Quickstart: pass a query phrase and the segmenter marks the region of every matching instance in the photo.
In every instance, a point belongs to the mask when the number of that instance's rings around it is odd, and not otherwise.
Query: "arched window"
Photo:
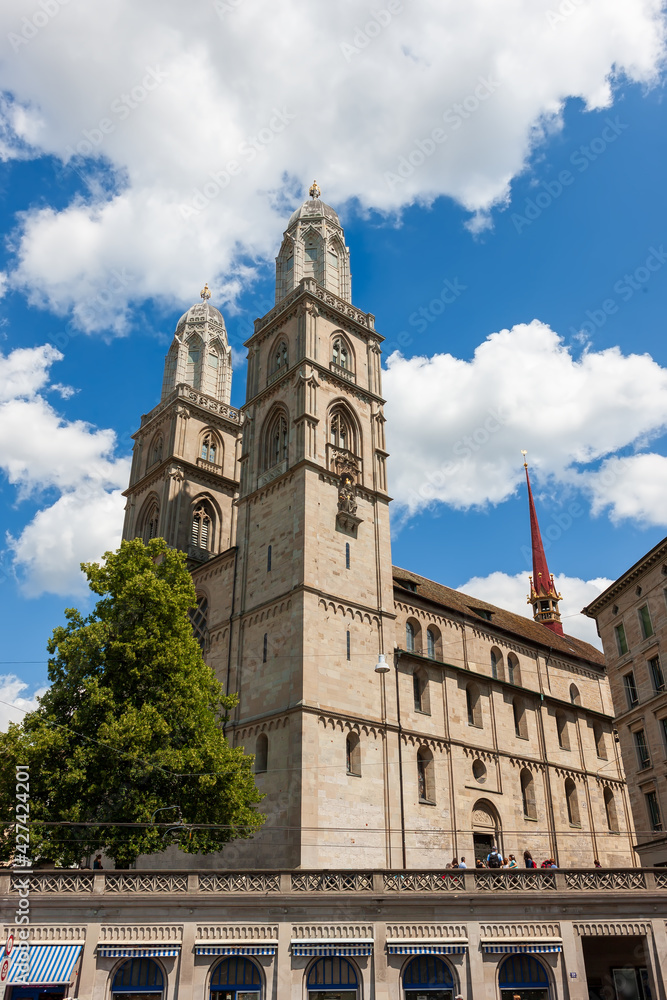
[[[415,649],[415,629],[413,624],[409,621],[406,624],[406,650],[412,653]]]
[[[162,461],[163,451],[163,439],[161,434],[157,434],[154,438],[151,444],[148,466],[150,467]]]
[[[618,832],[619,828],[616,807],[613,793],[610,788],[604,788],[604,801],[607,824],[609,831],[614,832]]]
[[[515,734],[518,738],[524,739],[528,739],[528,733],[525,706],[521,698],[516,697],[512,699],[512,705]]]
[[[189,385],[199,387],[200,379],[201,352],[202,346],[201,342],[198,337],[193,337],[188,343],[188,351],[186,365],[185,382]]]
[[[507,662],[508,670],[508,679],[509,683],[519,686],[521,685],[521,675],[519,662],[517,657],[513,653],[509,653]]]
[[[579,827],[581,825],[580,820],[579,807],[576,786],[572,779],[566,778],[564,786],[566,801],[568,818],[570,825]]]
[[[512,1000],[515,994],[530,996],[531,1000],[548,1000],[549,994],[549,981],[546,971],[540,962],[531,955],[519,954],[508,956],[502,963],[499,970],[499,983],[501,1000]]]
[[[266,427],[264,447],[264,469],[269,469],[286,460],[288,456],[288,425],[285,411],[278,409],[271,417]]]
[[[430,659],[436,659],[436,635],[434,630],[430,626],[427,630],[427,654]]]
[[[420,747],[417,753],[417,765],[418,793],[419,801],[432,804],[435,803],[435,793],[434,770],[433,754],[428,747]]]
[[[200,458],[213,464],[220,464],[218,460],[219,456],[219,449],[217,440],[213,432],[207,431],[202,438],[200,453]]]
[[[164,984],[162,971],[157,963],[149,958],[133,958],[123,963],[115,974],[112,985],[112,994],[133,994],[140,993],[145,1000],[155,1000],[162,996]]]
[[[275,350],[273,355],[271,372],[275,372],[283,367],[287,368],[288,363],[288,351],[286,341],[281,341]]]
[[[570,743],[568,727],[568,721],[566,715],[560,711],[556,711],[556,723],[558,736],[559,748],[570,751]]]
[[[262,662],[265,663],[267,662],[268,648],[268,634],[264,632],[263,639],[263,647]]]
[[[344,338],[340,337],[335,337],[332,344],[332,360],[335,365],[348,370],[352,370],[352,362],[351,353],[348,345]]]
[[[455,986],[453,975],[448,965],[441,959],[434,955],[420,955],[409,962],[404,970],[402,978],[404,991],[438,991],[436,995],[443,1000],[451,1000]],[[409,997],[417,996],[416,993],[408,992]],[[441,991],[450,991],[449,996]]]
[[[570,702],[574,705],[581,705],[581,700],[580,693],[575,684],[571,684],[569,689],[570,697]]]
[[[523,768],[520,774],[520,780],[524,817],[531,819],[537,819],[534,779],[532,774],[527,768]]]
[[[157,501],[153,500],[149,506],[144,517],[144,522],[142,535],[145,543],[147,543],[153,538],[158,536],[159,524],[159,507]]]
[[[257,737],[256,741],[254,769],[255,773],[265,772],[267,770],[268,756],[268,736],[264,733],[260,733]]]
[[[503,658],[501,653],[497,648],[493,648],[490,653],[491,675],[494,679],[503,679]]]
[[[355,732],[348,732],[346,739],[346,770],[348,774],[359,776],[361,775],[361,765],[360,742],[359,735]]]
[[[345,407],[337,406],[331,410],[329,420],[329,440],[331,444],[337,448],[348,451],[354,454],[358,454],[357,447],[357,443],[354,422]]]
[[[428,685],[428,675],[426,671],[423,667],[417,667],[413,672],[413,697],[415,710],[426,714],[430,714],[430,707]]]
[[[210,550],[212,542],[212,518],[209,506],[205,503],[200,503],[193,513],[192,519],[191,540],[192,545],[204,550]]]
[[[471,682],[466,687],[466,697],[467,719],[469,726],[473,726],[478,728],[482,728],[482,717],[480,693],[478,686]]]
[[[597,722],[593,722],[593,731],[596,747],[596,751],[598,758],[606,760],[607,759],[607,753],[603,728],[601,724]]]
[[[337,956],[317,960],[310,969],[307,980],[307,991],[322,991],[331,987],[342,988],[348,991],[356,990],[358,986],[358,980],[354,967],[347,959]]]
[[[197,604],[195,608],[190,610],[189,614],[192,625],[194,635],[203,652],[205,647],[207,634],[207,622],[208,602],[206,596],[201,595],[197,597]]]
[[[252,961],[239,955],[236,955],[222,960],[214,969],[211,977],[210,986],[211,992],[221,992],[228,997],[239,996],[231,991],[238,991],[246,995],[250,994],[259,1000],[261,988],[261,978],[258,968]]]

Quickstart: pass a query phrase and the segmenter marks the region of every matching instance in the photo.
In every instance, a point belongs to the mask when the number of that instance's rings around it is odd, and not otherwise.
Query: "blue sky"
[[[273,301],[273,262],[287,218],[316,175],[324,198],[340,211],[352,257],[353,301],[373,314],[387,345],[385,386],[391,491],[394,496],[394,563],[526,613],[529,525],[519,449],[528,448],[550,567],[564,591],[565,630],[591,638],[590,625],[575,612],[665,534],[667,382],[667,212],[664,194],[667,133],[662,70],[664,24],[654,2],[590,3],[564,17],[557,5],[531,4],[487,26],[484,3],[396,11],[378,36],[368,30],[367,9],[356,2],[317,16],[329,77],[304,98],[286,68],[259,69],[254,63],[272,42],[270,7],[255,56],[256,24],[241,1],[216,3],[186,14],[170,3],[155,8],[156,30],[148,41],[138,12],[119,2],[113,24],[73,3],[26,40],[25,5],[9,4],[4,13],[3,115],[0,203],[4,233],[0,310],[3,394],[0,406],[0,501],[3,511],[2,595],[4,700],[27,698],[46,681],[46,640],[67,605],[86,606],[76,566],[116,542],[131,439],[140,419],[159,399],[163,362],[177,319],[207,279],[226,318],[235,361],[232,401],[240,406],[246,389],[242,342]],[[84,42],[85,29],[108,37],[108,50],[94,60]],[[432,37],[463,60],[443,68],[428,49]],[[218,173],[218,191],[192,212],[208,176]],[[239,178],[220,179],[231,157],[249,161]],[[216,52],[227,45],[229,60],[221,69]],[[493,93],[474,101],[484,78]],[[457,121],[456,105],[474,109]],[[113,58],[125,46],[127,65]],[[434,128],[447,139],[429,143]]]

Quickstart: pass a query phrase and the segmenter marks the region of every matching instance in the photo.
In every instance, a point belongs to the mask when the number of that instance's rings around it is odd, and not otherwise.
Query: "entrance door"
[[[475,861],[479,859],[483,860],[486,864],[486,860],[494,844],[494,837],[490,834],[482,834],[474,833],[473,837]]]

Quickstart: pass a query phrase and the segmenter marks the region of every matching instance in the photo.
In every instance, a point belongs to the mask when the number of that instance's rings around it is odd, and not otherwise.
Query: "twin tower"
[[[290,218],[276,263],[276,305],[256,323],[249,341],[246,402],[240,411],[230,406],[231,356],[223,315],[209,303],[209,291],[180,318],[166,361],[161,402],[142,419],[135,442],[123,537],[160,537],[187,554],[199,601],[192,621],[205,656],[229,691],[239,692],[239,705],[226,730],[231,742],[256,755],[255,771],[268,817],[265,829],[253,844],[237,843],[224,850],[224,865],[287,866],[334,863],[338,803],[323,803],[318,779],[331,738],[320,722],[324,710],[381,724],[388,706],[374,669],[379,654],[394,648],[394,613],[381,370],[381,337],[374,328],[374,317],[351,305],[350,257],[337,213],[321,200],[315,184],[310,197]],[[363,822],[383,829],[386,817],[368,809]],[[383,782],[382,742],[378,742],[378,781]],[[221,864],[214,856],[196,863]]]

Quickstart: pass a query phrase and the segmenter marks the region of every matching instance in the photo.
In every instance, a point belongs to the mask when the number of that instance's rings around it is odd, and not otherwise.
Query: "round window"
[[[478,783],[485,783],[487,772],[487,768],[481,760],[478,759],[474,761],[472,766],[473,776]]]

